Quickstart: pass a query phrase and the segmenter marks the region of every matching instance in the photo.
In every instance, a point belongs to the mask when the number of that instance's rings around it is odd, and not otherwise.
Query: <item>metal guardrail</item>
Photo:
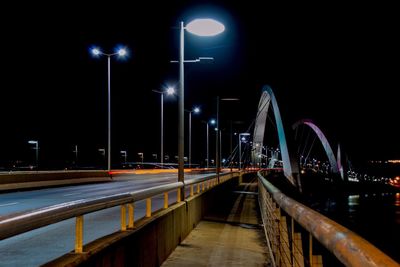
[[[269,182],[258,171],[259,183],[259,201],[263,222],[268,244],[273,253],[274,266],[322,266],[322,256],[318,255],[313,255],[313,239],[315,239],[338,259],[342,263],[347,266],[377,267],[388,266],[400,266],[399,264],[364,239],[353,232],[330,219],[286,196]],[[303,250],[309,253],[303,253],[302,238],[305,234],[308,241],[308,247]],[[287,220],[283,213],[289,216],[291,220]],[[308,236],[304,233],[308,231]]]
[[[30,211],[2,216],[0,216],[0,240],[4,239],[71,218],[76,218],[76,228],[75,253],[83,253],[83,216],[86,214],[120,205],[121,207],[121,230],[134,229],[134,203],[138,201],[146,199],[146,212],[145,217],[151,217],[152,213],[151,204],[151,198],[164,193],[164,209],[168,208],[169,204],[168,197],[170,192],[177,191],[177,203],[181,202],[180,188],[186,186],[190,187],[189,197],[195,195],[194,187],[197,183],[197,193],[205,191],[218,184],[237,176],[236,172],[234,173],[220,174],[219,181],[217,175],[200,178],[195,178],[188,180],[184,183],[180,182],[171,183],[127,193],[116,194],[108,196],[89,199],[83,199],[59,204]],[[128,208],[128,222],[126,216],[126,208]]]

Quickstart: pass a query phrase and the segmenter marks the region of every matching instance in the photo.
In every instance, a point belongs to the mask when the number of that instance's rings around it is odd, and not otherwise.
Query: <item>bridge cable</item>
[[[299,146],[298,144],[297,154],[299,155],[300,153],[301,143],[303,139],[304,135],[304,128],[306,127],[301,127],[301,136],[299,140],[298,141]],[[303,156],[302,153],[301,156]]]
[[[305,153],[305,151],[307,147],[310,134],[311,129],[309,129],[308,132],[305,144],[302,152],[301,155],[304,155]]]
[[[314,138],[309,150],[306,158],[305,159],[305,163],[308,158],[310,154],[313,147],[314,143],[316,139],[316,136],[314,136]]]

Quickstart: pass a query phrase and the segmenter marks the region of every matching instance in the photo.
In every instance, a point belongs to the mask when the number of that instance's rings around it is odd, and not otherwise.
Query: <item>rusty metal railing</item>
[[[168,199],[169,193],[174,191],[178,194],[175,204],[181,202],[180,187],[189,186],[189,196],[193,196],[201,193],[217,185],[239,175],[239,172],[230,172],[232,173],[220,174],[219,178],[215,175],[206,177],[189,179],[184,183],[178,182],[162,185],[127,193],[116,194],[108,196],[89,199],[83,199],[59,204],[30,211],[14,214],[4,216],[0,216],[0,240],[1,240],[45,226],[72,218],[76,219],[75,230],[75,253],[83,253],[83,237],[84,215],[90,213],[117,206],[121,206],[120,219],[120,230],[123,231],[134,228],[134,212],[135,202],[146,200],[146,208],[145,217],[152,217],[152,198],[162,194],[164,195],[164,202],[163,209],[169,208],[169,201]],[[197,185],[196,192],[193,188]]]
[[[314,253],[317,246],[312,242],[316,241],[336,257],[338,261],[346,266],[370,267],[395,266],[399,267],[400,265],[370,243],[353,232],[324,216],[285,195],[264,178],[260,172],[258,173],[259,193],[259,203],[268,245],[270,249],[272,258],[273,266],[290,266],[294,267],[313,266],[323,266],[323,257]]]

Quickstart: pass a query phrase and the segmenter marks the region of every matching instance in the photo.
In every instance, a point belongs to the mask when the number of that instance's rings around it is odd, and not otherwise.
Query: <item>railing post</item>
[[[197,186],[197,194],[201,193],[200,192],[200,187],[201,183],[198,183]]]
[[[147,198],[146,201],[146,217],[151,217],[152,208],[151,207],[151,198]]]
[[[204,193],[205,189],[205,182],[206,181],[202,182],[202,190]]]
[[[121,206],[121,231],[126,231],[127,227],[126,226],[126,205],[124,204],[122,205]]]
[[[313,265],[313,253],[312,246],[313,238],[311,233],[309,233],[309,259],[310,267],[314,266]]]
[[[164,192],[164,209],[167,209],[169,205],[169,198],[168,200],[169,197],[168,192]]]
[[[194,195],[194,191],[193,186],[195,185],[191,184],[190,187],[190,196],[192,197]]]
[[[83,215],[81,215],[76,217],[76,226],[75,245],[75,253],[82,253],[83,251]]]
[[[294,220],[292,216],[291,219],[291,245],[292,249],[291,250],[291,254],[292,266],[294,267],[295,265],[294,259],[295,249],[294,227]]]
[[[133,229],[134,227],[134,203],[129,203],[127,204],[128,206],[128,227],[129,229]]]
[[[181,192],[180,188],[178,188],[177,193],[177,203],[181,202]]]

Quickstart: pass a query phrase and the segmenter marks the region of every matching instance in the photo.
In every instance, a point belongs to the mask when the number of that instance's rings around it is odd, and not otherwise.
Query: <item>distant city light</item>
[[[370,160],[369,163],[376,164],[389,164],[387,163],[396,164],[400,164],[400,159],[396,159],[394,160]]]

